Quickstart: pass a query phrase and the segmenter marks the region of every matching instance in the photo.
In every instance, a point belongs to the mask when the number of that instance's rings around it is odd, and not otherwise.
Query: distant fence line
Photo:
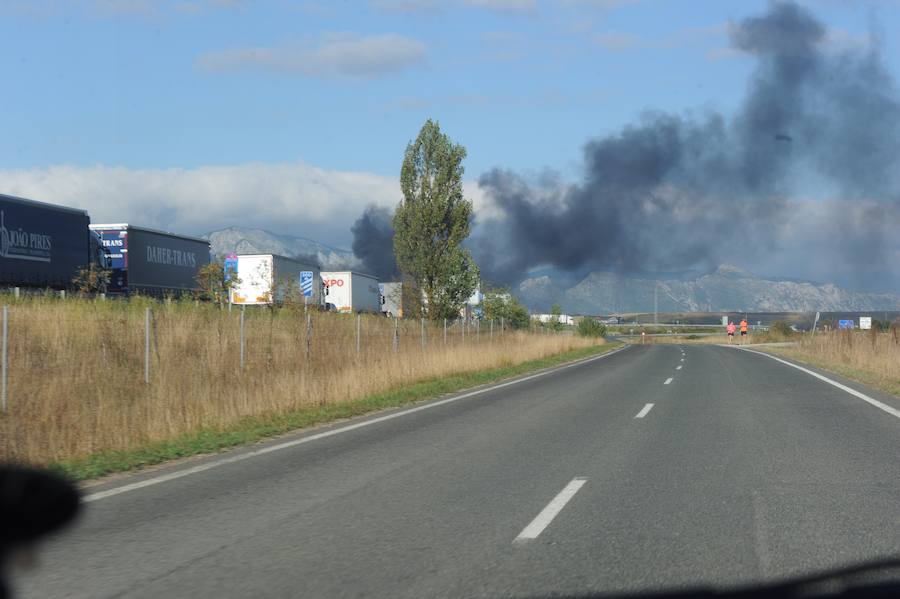
[[[422,318],[416,320],[373,315],[345,315],[318,311],[301,306],[296,308],[295,319],[302,321],[301,338],[294,349],[302,348],[303,359],[310,362],[317,349],[317,338],[328,339],[334,332],[341,332],[346,346],[343,353],[347,356],[359,358],[364,351],[382,351],[397,354],[404,348],[416,348],[420,351],[462,344],[476,348],[481,343],[491,343],[509,333],[509,323],[502,319],[447,319],[437,322]],[[219,318],[233,323],[236,330],[239,375],[247,369],[251,350],[248,346],[248,340],[254,327],[268,320],[271,328],[276,310],[241,307],[232,311],[230,304],[227,310],[217,311]],[[154,363],[160,363],[160,344],[166,340],[161,339],[157,324],[158,313],[166,310],[145,306],[141,320],[142,348],[142,380],[145,386],[153,385]],[[0,345],[0,411],[5,413],[9,408],[10,335],[16,335],[16,328],[10,325],[10,313],[15,314],[15,306],[3,305]],[[526,331],[535,334],[560,334],[560,331],[532,322]],[[89,318],[69,330],[92,326]],[[348,325],[353,328],[352,339],[346,339]],[[66,299],[65,291],[51,296]],[[128,331],[118,330],[116,334],[126,336]],[[121,323],[127,326],[129,319],[125,318]],[[98,314],[94,325],[102,318]],[[105,297],[94,296],[100,301]]]

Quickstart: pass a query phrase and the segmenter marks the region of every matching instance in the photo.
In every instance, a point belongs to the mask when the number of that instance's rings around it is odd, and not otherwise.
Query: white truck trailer
[[[403,286],[402,282],[387,282],[379,284],[380,293],[382,297],[381,302],[381,311],[385,316],[392,317],[403,318]]]
[[[245,254],[236,256],[236,273],[239,281],[231,290],[231,303],[238,305],[268,305],[274,303],[282,303],[287,299],[315,306],[321,305],[321,282],[319,270],[316,266],[287,257],[271,254]]]
[[[325,293],[324,302],[327,309],[342,313],[355,313],[362,312],[378,314],[381,310],[381,296],[379,290],[378,281],[375,277],[360,273],[348,271],[338,271],[336,272],[322,272],[321,275]]]

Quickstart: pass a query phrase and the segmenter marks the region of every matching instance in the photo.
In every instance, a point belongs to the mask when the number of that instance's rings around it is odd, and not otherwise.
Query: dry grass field
[[[420,381],[528,361],[598,343],[580,337],[504,331],[496,323],[492,339],[487,325],[465,331],[459,322],[448,327],[446,344],[442,326],[426,326],[424,344],[420,322],[400,322],[395,346],[395,322],[375,315],[360,318],[360,346],[357,354],[357,317],[309,312],[309,321],[302,307],[245,311],[245,365],[240,365],[240,313],[193,302],[162,303],[148,300],[114,301],[37,298],[25,300],[9,300],[8,408],[0,417],[0,458],[40,463],[70,459],[109,450],[127,450],[203,428],[224,428],[246,417],[283,414],[314,406],[350,401]],[[145,383],[145,308],[152,308],[149,384]]]
[[[795,346],[772,348],[766,350],[835,372],[870,385],[895,395],[900,395],[900,329],[895,327],[889,332],[863,331],[835,331],[813,335],[807,334],[792,336],[791,341],[797,341]]]

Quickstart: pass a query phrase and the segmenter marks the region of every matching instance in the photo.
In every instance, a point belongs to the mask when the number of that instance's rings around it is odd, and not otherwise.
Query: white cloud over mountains
[[[265,229],[276,233],[303,236],[337,247],[350,247],[350,227],[369,203],[394,208],[401,197],[398,179],[373,173],[324,169],[302,162],[292,163],[254,163],[226,166],[205,166],[189,169],[134,169],[101,165],[85,167],[63,165],[28,169],[0,169],[0,193],[89,210],[93,222],[126,222],[188,234],[200,234],[235,225]],[[465,184],[467,196],[474,200],[477,211],[486,212],[484,196],[473,181]]]

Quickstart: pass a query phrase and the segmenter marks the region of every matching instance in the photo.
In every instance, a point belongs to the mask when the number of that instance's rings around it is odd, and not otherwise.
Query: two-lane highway
[[[900,419],[828,383],[765,356],[722,346],[639,346],[513,383],[314,431],[112,482],[90,490],[92,499],[80,524],[49,547],[41,570],[18,581],[25,597],[191,596],[436,597],[525,596],[759,581],[900,553]],[[887,405],[900,407],[896,399],[862,390]]]

